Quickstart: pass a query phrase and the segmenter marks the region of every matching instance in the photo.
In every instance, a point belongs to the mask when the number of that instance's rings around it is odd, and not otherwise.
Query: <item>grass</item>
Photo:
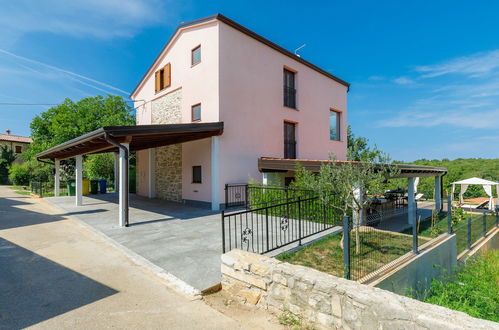
[[[29,187],[23,186],[11,186],[10,188],[16,193],[22,195],[30,195],[31,192],[30,191]]]
[[[499,318],[499,250],[491,250],[465,264],[457,273],[453,278],[447,278],[446,281],[433,281],[430,288],[429,295],[425,300],[427,302],[467,313],[471,316],[498,322]]]
[[[366,231],[360,231],[360,254],[355,254],[355,235],[352,231],[351,240],[351,279],[359,279],[363,277],[412,250],[412,237],[401,234],[393,234],[376,230],[369,227],[364,227]],[[319,240],[297,251],[279,255],[277,259],[293,264],[305,266],[340,277],[344,277],[343,258],[343,250],[340,245],[342,234],[334,234]],[[420,238],[419,244],[428,241]]]

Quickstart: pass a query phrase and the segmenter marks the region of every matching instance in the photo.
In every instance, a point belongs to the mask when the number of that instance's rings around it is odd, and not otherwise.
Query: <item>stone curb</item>
[[[143,257],[117,242],[113,239],[81,220],[74,216],[69,215],[63,215],[63,216],[79,225],[99,237],[103,241],[109,245],[114,247],[135,264],[143,268],[166,281],[168,286],[184,294],[187,294],[192,299],[201,299],[201,291],[193,287],[172,274]],[[47,204],[65,214],[67,213],[67,211],[45,199],[41,198],[39,200]]]

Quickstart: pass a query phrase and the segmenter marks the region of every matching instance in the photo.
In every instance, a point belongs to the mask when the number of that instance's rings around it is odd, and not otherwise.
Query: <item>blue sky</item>
[[[421,158],[433,159],[467,157],[499,158],[499,2],[495,1],[285,1],[166,1],[76,0],[14,1],[0,0],[0,103],[60,103],[66,96],[75,99],[105,93],[128,96],[178,24],[219,12],[292,51],[304,43],[308,45],[300,51],[301,56],[352,84],[348,99],[349,122],[356,134],[367,137],[397,160],[410,161]],[[0,131],[10,128],[14,134],[28,135],[31,118],[51,106],[26,106],[0,105]]]

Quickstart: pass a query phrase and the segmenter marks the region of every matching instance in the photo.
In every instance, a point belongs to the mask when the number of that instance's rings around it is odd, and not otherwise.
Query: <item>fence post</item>
[[[228,205],[228,184],[225,184],[225,202],[224,209],[227,209]]]
[[[222,241],[223,253],[227,252],[226,251],[225,240],[225,232],[224,215],[225,211],[223,209],[221,212],[222,234]],[[230,233],[229,234],[230,236]]]
[[[496,216],[495,214],[496,218],[496,226],[499,226],[499,207],[496,207]],[[499,198],[498,199],[499,201]]]
[[[413,246],[413,252],[414,254],[418,254],[418,244],[417,227],[417,222],[418,224],[417,217],[416,217],[413,222],[412,225]]]
[[[467,232],[467,247],[469,251],[471,248],[471,217],[468,217]]]
[[[447,203],[448,205],[448,210],[447,214],[448,218],[448,234],[452,234],[452,206],[451,197],[449,194]]]
[[[269,245],[269,231],[268,214],[268,206],[266,209],[265,207],[266,224],[266,243],[267,251],[269,251],[270,250]]]
[[[487,216],[487,215],[484,211],[483,216],[483,237],[485,237],[487,232],[486,224]]]
[[[302,227],[301,210],[301,197],[298,197],[298,214],[299,232],[299,244],[301,247],[302,243],[301,241],[302,237]]]
[[[349,217],[344,215],[343,220],[343,244],[344,266],[344,277],[349,280],[351,278],[350,269],[351,265],[350,264],[350,238]]]
[[[249,195],[248,197],[249,191],[249,186],[247,183],[245,186],[245,208],[248,209],[249,201]]]

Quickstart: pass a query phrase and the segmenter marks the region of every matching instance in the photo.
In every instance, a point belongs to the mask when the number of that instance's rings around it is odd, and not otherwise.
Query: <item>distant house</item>
[[[284,159],[328,159],[329,153],[333,153],[339,160],[346,160],[347,142],[347,101],[348,83],[220,14],[180,25],[141,80],[131,96],[137,110],[137,125],[175,124],[223,122],[223,134],[217,137],[139,151],[137,176],[138,194],[175,201],[210,203],[222,196],[225,184],[247,182],[251,179],[262,180],[262,174],[257,163],[262,156]],[[275,171],[267,176],[274,184],[283,184],[293,177],[293,171]]]
[[[21,162],[22,160],[20,156],[27,148],[32,142],[32,138],[23,136],[12,135],[10,130],[6,130],[6,134],[0,134],[0,146],[6,146],[12,150],[13,150],[17,157],[16,162]]]

